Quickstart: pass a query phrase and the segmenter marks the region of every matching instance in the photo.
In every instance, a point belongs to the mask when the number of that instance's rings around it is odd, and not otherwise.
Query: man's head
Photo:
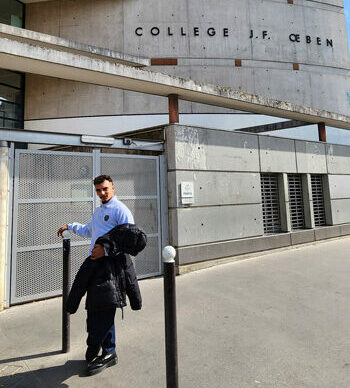
[[[99,197],[101,199],[102,203],[105,203],[109,201],[114,195],[114,185],[112,179],[109,175],[100,175],[94,179],[94,184],[96,192],[96,193]]]

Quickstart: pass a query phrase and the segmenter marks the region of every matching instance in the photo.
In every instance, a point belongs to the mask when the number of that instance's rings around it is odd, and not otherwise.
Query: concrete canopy
[[[61,38],[44,34],[36,33],[27,30],[5,25],[0,25],[0,66],[7,69],[76,81],[161,96],[178,95],[179,99],[226,108],[315,123],[323,122],[328,126],[332,126],[344,129],[350,129],[350,117],[343,115],[294,104],[215,85],[205,84],[190,80],[150,71],[122,64],[113,57],[100,55],[96,58],[83,51],[76,52],[69,47],[55,43]]]

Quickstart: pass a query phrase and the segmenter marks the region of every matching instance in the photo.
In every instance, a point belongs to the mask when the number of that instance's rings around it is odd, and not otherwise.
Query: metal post
[[[176,298],[175,275],[175,262],[176,250],[171,246],[167,246],[163,249],[162,256],[163,254],[164,274],[164,299],[165,321],[165,339],[166,361],[166,370],[167,388],[178,388],[178,371],[177,348],[177,333],[176,310]]]
[[[325,123],[318,123],[318,127],[319,141],[324,142],[326,142],[326,128]]]
[[[70,350],[70,315],[66,310],[66,306],[70,288],[70,279],[71,257],[71,247],[69,235],[69,231],[64,231],[63,234],[63,278],[62,309],[62,352],[67,354]]]
[[[174,94],[172,94],[168,96],[169,108],[169,123],[171,124],[175,123],[179,123],[179,112],[178,99],[178,95]]]

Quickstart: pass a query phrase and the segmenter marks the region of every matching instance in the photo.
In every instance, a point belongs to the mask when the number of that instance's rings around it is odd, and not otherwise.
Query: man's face
[[[96,192],[100,199],[101,199],[102,203],[105,203],[109,201],[114,195],[114,185],[110,182],[107,180],[106,180],[100,184],[97,184],[95,187]]]

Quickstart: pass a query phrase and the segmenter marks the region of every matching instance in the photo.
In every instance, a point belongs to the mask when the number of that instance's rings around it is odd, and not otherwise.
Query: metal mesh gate
[[[324,200],[323,188],[322,179],[322,175],[313,175],[312,173],[311,178],[312,196],[313,204],[314,218],[315,222],[315,226],[322,226],[326,225],[325,213]]]
[[[12,251],[11,296],[12,304],[60,294],[62,282],[62,241],[57,236],[57,229],[64,224],[75,221],[85,223],[90,220],[93,209],[93,188],[91,184],[93,172],[93,165],[92,154],[55,152],[18,150],[16,153],[15,168],[13,244]],[[87,256],[89,241],[76,236],[72,236],[72,277],[75,275],[82,261]]]
[[[101,174],[106,174],[110,175],[115,183],[116,196],[129,207],[134,217],[135,223],[143,229],[147,235],[148,239],[147,247],[136,257],[134,261],[138,277],[152,276],[161,273],[161,240],[159,180],[159,161],[158,157],[146,156],[110,155],[101,154]]]
[[[288,174],[288,183],[290,210],[290,216],[292,229],[301,229],[305,227],[304,212],[303,200],[302,185],[301,176],[297,174]]]
[[[277,175],[273,174],[261,174],[261,185],[262,201],[263,217],[264,233],[277,233],[281,232],[280,208],[279,201],[278,183],[278,179]]]
[[[137,223],[148,233],[149,241],[147,249],[137,257],[136,265],[139,278],[161,273],[160,261],[159,168],[158,157],[128,156],[116,156],[112,155],[96,157],[89,153],[17,150],[15,163],[14,202],[11,284],[11,304],[24,302],[61,294],[62,274],[62,240],[56,236],[58,228],[64,224],[76,221],[85,224],[90,220],[94,209],[93,175],[98,175],[101,163],[101,173],[106,173],[112,176],[116,182],[116,194],[131,210]],[[72,234],[72,278],[89,252],[90,241]]]

